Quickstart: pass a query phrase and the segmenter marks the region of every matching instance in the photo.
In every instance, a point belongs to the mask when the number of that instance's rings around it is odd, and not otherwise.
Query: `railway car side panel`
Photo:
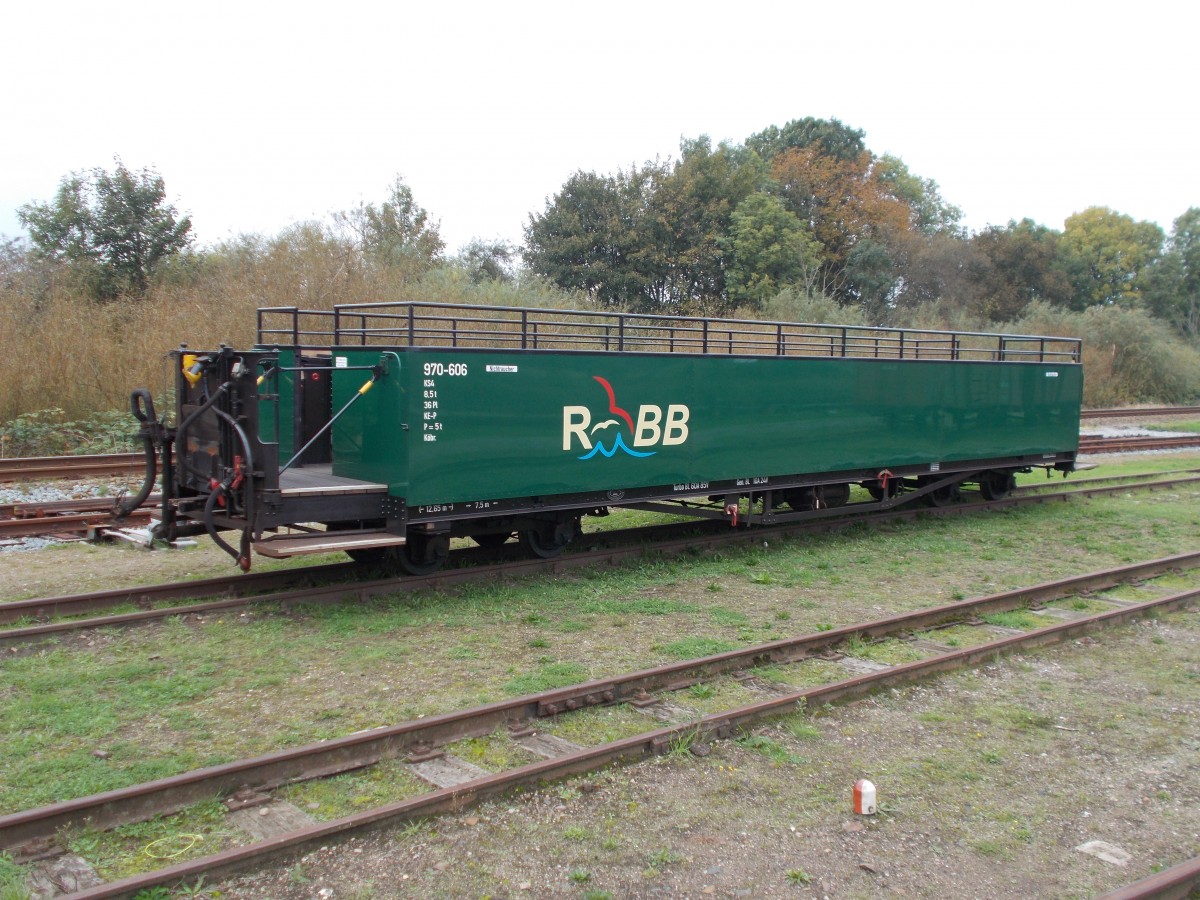
[[[393,354],[404,362],[349,411],[334,433],[335,473],[389,484],[391,492],[414,506],[669,485],[683,485],[701,493],[707,481],[1033,456],[1077,449],[1081,385],[1080,366],[1025,363],[567,353],[405,349]],[[334,409],[340,409],[363,379],[335,377]],[[355,364],[372,362],[379,353],[334,350]]]

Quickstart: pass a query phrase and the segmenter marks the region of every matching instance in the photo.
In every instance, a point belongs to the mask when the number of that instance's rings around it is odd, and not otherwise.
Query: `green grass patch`
[[[682,660],[699,658],[726,652],[737,649],[737,645],[720,639],[697,636],[691,636],[652,648],[668,656]]]
[[[106,882],[218,852],[237,843],[237,834],[226,822],[226,809],[220,801],[212,800],[196,804],[176,814],[143,822],[120,826],[110,831],[76,830],[64,833],[66,846],[93,865]]]
[[[374,766],[329,778],[317,779],[285,786],[276,792],[279,797],[290,802],[318,820],[325,821],[343,817],[363,810],[427,793],[430,787],[406,769],[403,763],[397,760],[384,760]]]
[[[530,671],[514,677],[504,685],[504,691],[513,696],[520,696],[572,685],[589,680],[587,670],[576,662],[547,662]]]

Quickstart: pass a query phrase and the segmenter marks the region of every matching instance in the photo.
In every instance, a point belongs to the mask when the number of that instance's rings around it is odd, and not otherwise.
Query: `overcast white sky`
[[[1170,229],[1173,219],[1200,201],[1200,122],[1195,61],[1200,7],[1189,2],[853,2],[509,2],[218,2],[25,0],[6,9],[0,64],[4,135],[0,143],[0,235],[19,236],[18,206],[52,198],[61,178],[73,170],[112,166],[116,154],[131,168],[154,167],[164,178],[172,203],[192,217],[195,236],[204,245],[244,232],[276,233],[289,224],[382,199],[397,173],[436,220],[451,252],[474,237],[521,240],[523,227],[575,170],[610,172],[657,157],[676,157],[681,136],[740,142],[752,133],[803,116],[835,118],[864,131],[871,151],[899,155],[916,175],[934,179],[973,229],[1027,217],[1057,229],[1074,212],[1099,204]]]

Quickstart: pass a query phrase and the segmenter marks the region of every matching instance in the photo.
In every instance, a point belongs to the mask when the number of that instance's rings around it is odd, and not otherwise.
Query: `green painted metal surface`
[[[334,429],[334,473],[384,483],[411,506],[712,481],[1054,453],[1077,450],[1083,369],[1073,364],[802,358],[431,350],[398,348],[388,374],[347,413]],[[340,409],[367,378],[360,372],[334,372],[334,410]],[[380,359],[379,349],[333,350],[350,365],[372,365]]]
[[[260,437],[265,442],[277,442],[279,446],[279,460],[286,461],[295,452],[293,426],[295,403],[295,373],[283,369],[295,366],[296,352],[290,349],[279,349],[278,354],[279,368],[267,373],[260,387]],[[273,395],[276,399],[262,399]]]

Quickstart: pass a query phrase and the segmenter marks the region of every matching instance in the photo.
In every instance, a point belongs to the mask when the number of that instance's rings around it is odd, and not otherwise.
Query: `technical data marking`
[[[291,803],[277,799],[273,799],[266,803],[235,810],[228,813],[226,820],[247,834],[253,841],[258,842],[272,839],[290,832],[310,827],[316,823],[315,819]]]
[[[489,772],[473,764],[450,755],[443,755],[436,758],[405,764],[407,769],[421,779],[440,788],[452,787],[465,782],[488,776]]]

